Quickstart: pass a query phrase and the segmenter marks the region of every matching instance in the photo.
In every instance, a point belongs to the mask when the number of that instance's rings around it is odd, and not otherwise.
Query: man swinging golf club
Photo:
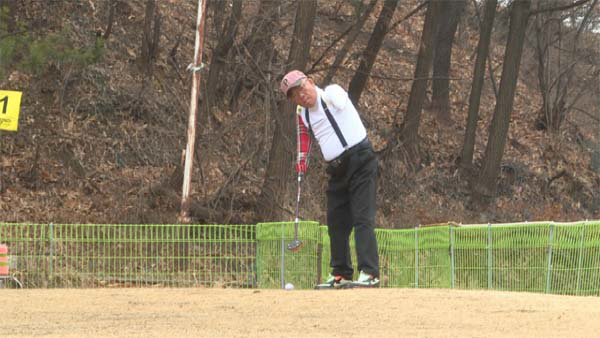
[[[297,157],[296,170],[300,177],[307,169],[306,159],[312,142],[309,131],[313,134],[319,145],[324,158],[328,163],[326,171],[329,175],[327,194],[327,221],[330,240],[332,273],[324,283],[317,285],[317,288],[373,287],[379,286],[379,262],[374,228],[376,207],[376,194],[377,158],[367,137],[367,133],[358,113],[345,90],[336,84],[330,85],[323,89],[316,86],[313,80],[300,71],[294,70],[286,74],[281,81],[280,88],[290,101],[297,105]],[[354,228],[358,264],[359,278],[354,282],[349,241],[350,233]]]

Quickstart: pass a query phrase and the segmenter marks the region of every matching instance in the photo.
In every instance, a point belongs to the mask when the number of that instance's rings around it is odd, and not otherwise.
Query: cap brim
[[[303,80],[307,77],[303,77],[297,80],[287,88],[286,95],[287,96],[289,97],[290,93],[290,90],[301,85],[302,84],[302,80]]]

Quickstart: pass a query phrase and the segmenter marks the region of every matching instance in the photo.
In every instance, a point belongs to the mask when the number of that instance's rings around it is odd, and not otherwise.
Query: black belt
[[[340,165],[344,158],[355,153],[360,150],[370,147],[370,143],[367,136],[364,139],[355,145],[345,150],[333,160],[327,162],[330,166],[336,167]]]

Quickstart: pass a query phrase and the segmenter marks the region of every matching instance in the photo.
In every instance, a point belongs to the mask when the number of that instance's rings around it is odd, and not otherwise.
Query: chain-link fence
[[[297,288],[311,288],[329,274],[330,246],[327,227],[314,222],[299,222],[299,239],[304,243],[298,252],[287,251],[286,246],[294,237],[294,222],[264,223],[253,225],[180,225],[0,224],[0,243],[8,247],[9,274],[27,287],[129,287],[134,286],[278,288],[289,281]],[[583,295],[600,295],[600,220],[572,223],[558,223],[552,222],[507,224],[422,226],[411,229],[377,229],[382,287],[485,289]],[[351,237],[351,248],[354,253],[354,241]]]

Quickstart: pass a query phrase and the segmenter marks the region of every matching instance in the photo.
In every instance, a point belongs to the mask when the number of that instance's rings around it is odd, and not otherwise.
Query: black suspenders
[[[321,97],[321,103],[327,117],[336,134],[342,145],[345,150],[348,148],[348,145],[338,125],[333,117],[330,112],[324,100]],[[307,123],[309,127],[309,130],[312,134],[312,129],[310,121],[308,109],[306,107],[305,109],[305,116]]]

